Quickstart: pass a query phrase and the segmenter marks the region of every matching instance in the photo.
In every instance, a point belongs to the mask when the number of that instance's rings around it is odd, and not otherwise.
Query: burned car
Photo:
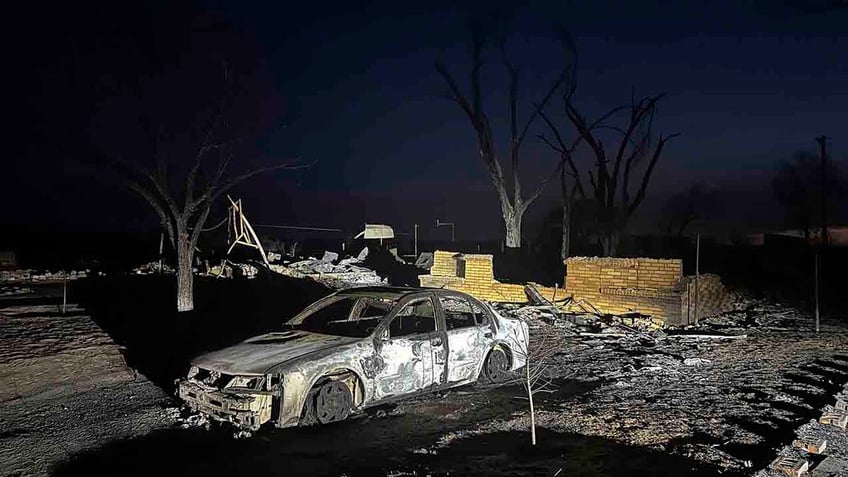
[[[254,430],[270,420],[279,427],[339,421],[362,409],[401,398],[463,385],[482,379],[492,382],[504,381],[524,365],[528,341],[527,323],[501,316],[488,305],[462,293],[440,289],[381,287],[364,287],[338,291],[312,304],[284,325],[282,330],[254,337],[237,345],[196,357],[186,377],[178,382],[178,395],[192,408],[220,421],[232,422],[240,427]]]

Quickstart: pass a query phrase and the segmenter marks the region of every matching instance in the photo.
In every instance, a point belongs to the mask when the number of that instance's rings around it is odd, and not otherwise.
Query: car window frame
[[[405,296],[398,300],[393,309],[389,312],[384,320],[375,330],[372,336],[378,338],[389,340],[402,339],[409,339],[410,337],[425,336],[444,331],[444,321],[440,306],[435,295],[426,291],[425,293],[416,293]],[[390,324],[403,309],[412,302],[422,298],[430,299],[433,306],[435,325],[435,329],[431,331],[417,333],[399,337],[392,337],[390,333]]]
[[[444,331],[449,332],[456,330],[462,330],[469,329],[481,326],[476,321],[476,319],[472,304],[469,300],[467,296],[456,293],[439,293],[436,301],[438,301],[440,310],[443,317],[444,325]],[[472,316],[472,325],[450,329],[448,327],[448,312],[442,307],[441,300],[442,297],[456,299],[465,302],[468,306]]]

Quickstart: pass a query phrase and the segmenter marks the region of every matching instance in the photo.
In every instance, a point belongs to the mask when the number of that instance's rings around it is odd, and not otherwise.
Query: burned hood
[[[218,371],[227,374],[263,374],[272,367],[297,358],[357,342],[359,338],[326,335],[294,330],[282,332],[274,332],[255,337],[233,346],[199,356],[192,360],[192,364],[201,368]]]

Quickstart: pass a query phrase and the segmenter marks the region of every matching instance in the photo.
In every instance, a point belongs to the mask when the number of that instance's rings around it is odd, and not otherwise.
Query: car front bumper
[[[181,380],[178,384],[178,395],[190,408],[218,421],[229,422],[239,427],[255,430],[271,419],[271,409],[272,397],[270,393],[240,394],[227,392],[204,386],[190,380]]]

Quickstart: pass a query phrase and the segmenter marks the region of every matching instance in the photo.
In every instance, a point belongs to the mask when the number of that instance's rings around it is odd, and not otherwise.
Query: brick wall
[[[440,251],[434,251],[433,260],[433,264],[430,270],[430,275],[446,277],[457,277],[457,263],[456,256],[460,255],[454,252]]]
[[[732,297],[721,282],[720,277],[714,274],[701,274],[697,281],[697,295],[695,291],[696,281],[694,276],[686,276],[681,279],[680,284],[682,290],[681,299],[681,324],[693,324],[695,320],[696,309],[698,318],[710,316],[730,310],[732,306]]]
[[[429,275],[419,275],[420,286],[426,287],[445,288],[467,293],[481,300],[500,302],[516,302],[520,303],[528,301],[524,292],[524,285],[516,284],[502,283],[494,279],[492,259],[492,255],[484,254],[464,254],[447,251],[435,251],[433,264]],[[548,296],[553,296],[553,289],[542,289],[543,295]]]
[[[676,259],[669,260],[638,258],[619,258],[573,257],[566,260],[566,292],[576,300],[584,300],[605,313],[617,314],[635,312],[661,317],[674,322],[678,321],[681,313],[679,283],[682,273],[682,260]]]
[[[617,314],[636,312],[653,316],[668,324],[686,324],[694,322],[694,278],[682,276],[682,260],[672,259],[572,257],[565,261],[568,274],[565,279],[565,289],[555,289],[534,284],[542,295],[550,300],[563,298],[570,295],[575,300],[583,300],[604,313]],[[502,283],[494,279],[491,254],[464,254],[447,251],[435,251],[433,264],[429,275],[419,275],[420,286],[452,289],[469,294],[483,300],[499,302],[527,302],[523,284]],[[730,297],[717,275],[701,275],[698,287],[700,305],[698,315],[702,317],[726,311],[730,304]]]

